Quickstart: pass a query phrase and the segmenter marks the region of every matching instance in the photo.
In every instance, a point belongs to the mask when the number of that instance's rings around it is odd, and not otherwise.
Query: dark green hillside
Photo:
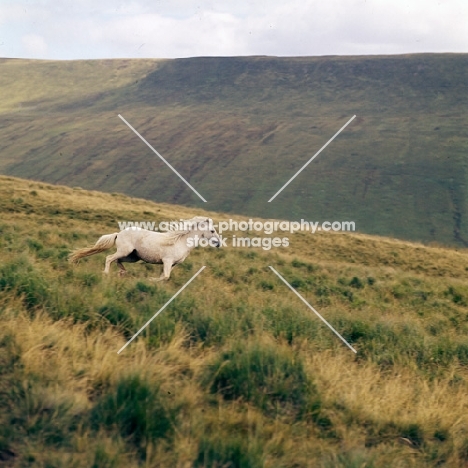
[[[464,54],[427,54],[402,56],[281,58],[265,57],[199,58],[159,61],[143,60],[60,62],[2,61],[0,84],[7,97],[0,108],[0,169],[3,173],[112,192],[117,191],[155,200],[197,206],[202,203],[116,116],[121,113],[208,201],[208,209],[265,217],[319,220],[354,220],[359,231],[429,242],[468,246],[467,207],[467,96],[468,56]],[[266,201],[354,114],[358,117],[271,204]]]

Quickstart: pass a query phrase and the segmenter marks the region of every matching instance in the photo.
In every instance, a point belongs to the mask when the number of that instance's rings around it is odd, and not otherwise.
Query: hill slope
[[[200,206],[200,200],[116,116],[121,113],[207,200],[211,210],[285,219],[354,220],[360,232],[424,241],[467,246],[468,239],[467,214],[467,91],[468,56],[464,54],[427,54],[403,56],[291,58],[254,57],[236,58],[202,58],[171,60],[116,60],[61,62],[3,60],[0,64],[0,86],[4,97],[0,110],[0,171],[6,174],[110,192],[116,191],[157,201]],[[335,141],[270,204],[268,200],[353,114],[358,116]]]
[[[109,279],[101,276],[105,254],[88,258],[75,268],[66,261],[69,250],[94,243],[101,234],[117,231],[116,221],[135,219],[165,220],[202,214],[200,210],[152,203],[144,200],[0,177],[1,245],[0,288],[0,460],[4,466],[105,467],[312,467],[465,466],[468,462],[468,284],[468,255],[463,252],[356,234],[294,234],[289,247],[266,252],[261,249],[198,249],[174,271],[170,282],[156,285],[147,280],[159,267],[134,264],[125,280],[118,278],[114,268]],[[355,356],[270,272],[271,264],[359,351]],[[116,352],[204,264],[206,268],[121,355]],[[213,215],[216,221],[227,215]]]

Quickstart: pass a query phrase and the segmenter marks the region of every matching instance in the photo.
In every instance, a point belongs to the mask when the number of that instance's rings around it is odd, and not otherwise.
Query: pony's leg
[[[108,274],[110,270],[110,266],[115,260],[119,264],[122,260],[125,261],[128,256],[130,256],[134,249],[132,243],[125,239],[120,239],[118,236],[116,242],[117,251],[113,254],[106,257],[104,273]],[[119,265],[120,271],[125,270],[123,266]]]
[[[130,262],[139,261],[133,259],[128,255],[131,253],[125,253],[123,254],[121,250],[120,252],[119,249],[117,252],[113,254],[106,257],[105,268],[103,273],[108,274],[110,270],[110,264],[117,260],[117,264],[120,270],[119,272],[121,275],[126,273],[126,271],[121,262],[124,261]]]
[[[127,272],[127,271],[124,267],[121,261],[122,260],[117,260],[117,264],[119,268],[119,274],[120,276],[124,276]]]
[[[158,278],[149,278],[150,280],[158,282],[159,281],[167,280],[170,278],[170,274],[173,266],[172,259],[167,261],[163,261],[163,271],[160,277]]]
[[[115,253],[106,257],[105,268],[103,272],[103,273],[108,274],[110,270],[110,266],[113,262],[118,260],[122,255],[118,252]]]

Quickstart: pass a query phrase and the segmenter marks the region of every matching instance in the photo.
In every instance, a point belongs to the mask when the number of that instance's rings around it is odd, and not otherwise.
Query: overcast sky
[[[227,1],[205,0],[138,0],[130,1],[108,0],[15,0],[0,0],[0,57],[55,59],[114,58],[167,58],[201,56],[264,55],[286,56],[389,54],[420,52],[468,52],[468,0],[311,0]]]

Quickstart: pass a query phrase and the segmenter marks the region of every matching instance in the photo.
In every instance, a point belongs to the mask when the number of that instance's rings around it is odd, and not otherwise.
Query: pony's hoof
[[[120,271],[119,273],[119,277],[124,277],[127,273],[127,271]]]
[[[148,280],[152,282],[159,282],[164,280],[166,278],[154,277],[149,277]]]

